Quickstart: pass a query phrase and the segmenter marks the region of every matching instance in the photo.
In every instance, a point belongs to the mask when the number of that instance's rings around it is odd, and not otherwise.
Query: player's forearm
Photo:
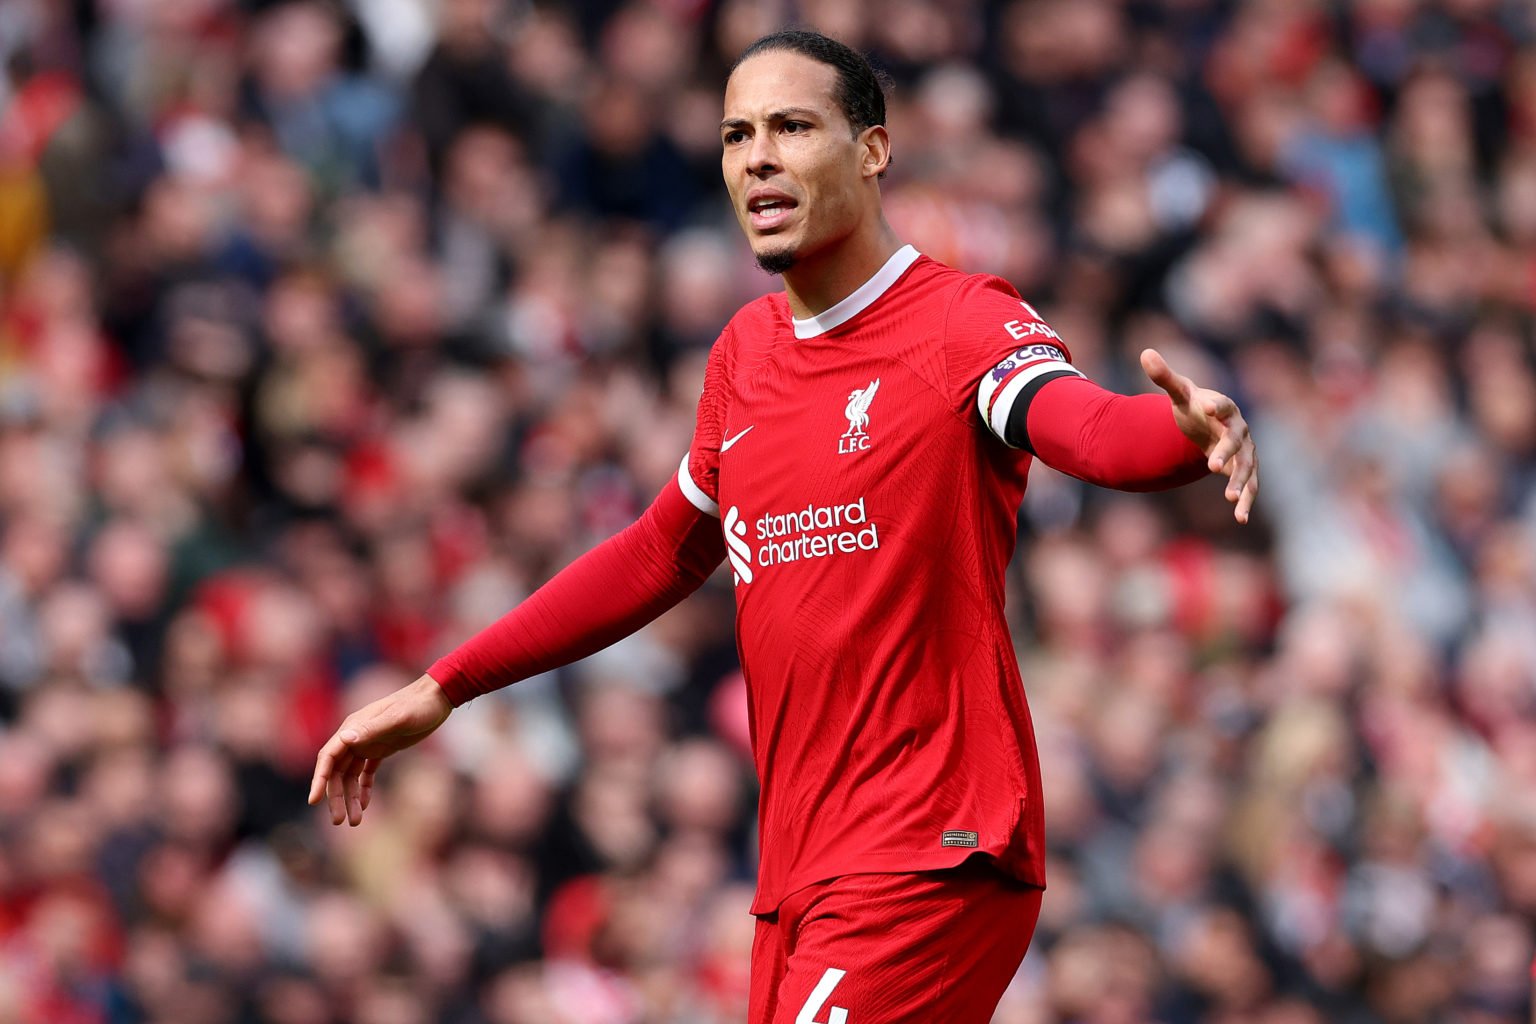
[[[428,671],[455,706],[481,694],[585,657],[636,631],[698,588],[725,556],[717,520],[698,511],[680,492],[674,479],[638,521],[578,559],[511,611],[436,663]]]
[[[1027,446],[1047,465],[1094,484],[1126,491],[1153,491],[1179,486],[1205,476],[1208,471],[1204,453],[1178,429],[1168,397],[1162,393],[1122,397],[1080,377],[1062,377],[1045,385],[1027,406]]]

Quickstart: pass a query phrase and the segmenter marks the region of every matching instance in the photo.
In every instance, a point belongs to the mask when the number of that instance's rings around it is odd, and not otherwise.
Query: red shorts
[[[758,919],[753,951],[749,1024],[987,1024],[1026,952],[1038,918],[1042,892],[1002,875],[984,861],[976,860],[954,869],[922,873],[847,875],[805,888],[785,899],[775,915]]]

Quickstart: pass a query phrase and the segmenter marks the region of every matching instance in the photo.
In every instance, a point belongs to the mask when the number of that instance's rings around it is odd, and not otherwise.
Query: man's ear
[[[883,177],[891,162],[891,147],[889,134],[884,125],[874,125],[863,130],[859,137],[863,150],[861,168],[865,177]]]

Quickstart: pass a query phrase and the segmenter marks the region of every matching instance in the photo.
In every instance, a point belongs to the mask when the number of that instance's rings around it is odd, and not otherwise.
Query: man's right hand
[[[418,743],[440,727],[454,708],[437,682],[425,674],[412,683],[348,716],[319,752],[307,803],[315,805],[328,795],[333,825],[340,825],[345,818],[353,827],[359,824],[370,801],[375,774],[382,759]]]

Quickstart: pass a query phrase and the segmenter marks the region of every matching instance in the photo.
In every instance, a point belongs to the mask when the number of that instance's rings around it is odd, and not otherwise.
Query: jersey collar
[[[899,248],[875,274],[845,298],[820,314],[803,319],[792,318],[795,337],[799,339],[812,338],[838,327],[866,309],[882,296],[921,255],[911,244]]]

